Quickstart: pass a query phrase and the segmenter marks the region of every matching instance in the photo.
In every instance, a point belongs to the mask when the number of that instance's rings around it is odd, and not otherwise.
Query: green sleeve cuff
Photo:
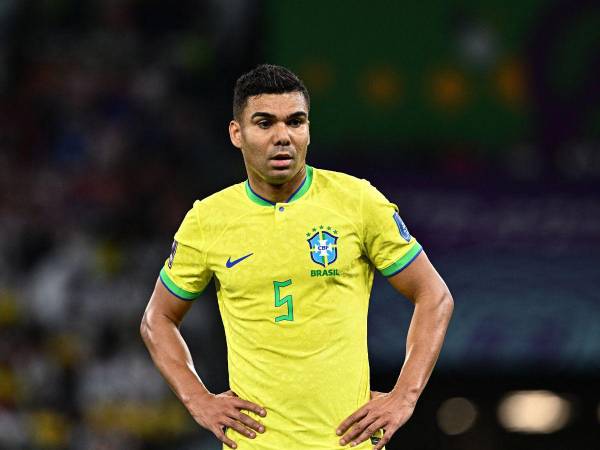
[[[410,250],[402,257],[394,263],[380,271],[381,274],[386,277],[389,277],[398,273],[406,268],[423,250],[421,245],[417,241]]]
[[[180,288],[170,279],[167,273],[163,267],[160,272],[159,278],[163,284],[172,294],[181,299],[187,301],[195,300],[202,292],[193,293]]]

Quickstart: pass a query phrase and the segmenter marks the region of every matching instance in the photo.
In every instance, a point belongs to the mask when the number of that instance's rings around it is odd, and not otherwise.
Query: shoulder
[[[244,183],[242,182],[227,187],[204,198],[194,201],[193,208],[196,212],[201,213],[211,212],[217,210],[226,210],[241,205],[243,199],[244,187]]]
[[[366,186],[370,185],[368,181],[342,172],[323,169],[315,169],[314,171],[315,183],[321,191],[328,192],[333,195],[342,196],[346,198],[357,199],[361,198],[362,192]]]
[[[339,182],[349,185],[359,185],[365,182],[365,180],[343,172],[336,171],[319,168],[314,168],[314,176],[326,182],[341,183]]]
[[[366,179],[360,178],[340,172],[325,170],[316,171],[318,179],[317,183],[320,196],[321,199],[325,199],[331,204],[335,205],[336,209],[350,213],[357,213],[362,217],[373,216],[374,211],[381,207],[391,207],[397,210],[397,206],[389,201],[386,196],[382,193]]]
[[[219,226],[235,217],[243,214],[245,210],[244,192],[244,183],[242,182],[225,188],[206,197],[195,201],[190,212],[194,217],[198,225],[202,228],[209,227],[215,223]]]
[[[384,196],[375,186],[371,184],[369,180],[363,178],[359,178],[345,173],[327,170],[318,169],[317,173],[322,175],[323,181],[320,183],[327,189],[340,192],[342,194],[354,199],[359,198],[371,199],[372,197],[383,198]]]

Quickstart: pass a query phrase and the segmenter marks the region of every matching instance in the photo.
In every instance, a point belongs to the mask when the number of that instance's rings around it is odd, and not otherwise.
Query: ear
[[[233,120],[231,120],[229,124],[229,131],[230,139],[232,143],[236,148],[241,149],[241,129],[240,125],[237,121]]]

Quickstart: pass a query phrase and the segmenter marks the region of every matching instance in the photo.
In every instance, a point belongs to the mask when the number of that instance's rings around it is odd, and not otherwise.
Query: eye
[[[300,126],[305,122],[301,119],[297,118],[293,118],[288,121],[288,125],[295,128]]]
[[[257,126],[262,129],[268,129],[271,123],[267,120],[262,120],[257,123]]]

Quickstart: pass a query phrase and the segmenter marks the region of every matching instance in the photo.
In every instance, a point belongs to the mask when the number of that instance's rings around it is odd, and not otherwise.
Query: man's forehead
[[[244,113],[250,116],[256,112],[264,112],[276,115],[286,115],[300,111],[302,111],[308,114],[306,100],[301,92],[288,92],[290,93],[274,94],[264,94],[248,97]]]

